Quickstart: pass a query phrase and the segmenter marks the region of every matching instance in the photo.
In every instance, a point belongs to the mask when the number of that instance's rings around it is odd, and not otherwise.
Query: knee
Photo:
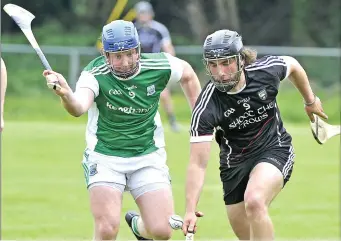
[[[155,241],[156,240],[167,240],[171,239],[172,234],[172,230],[169,225],[155,224],[157,225],[153,225],[153,227],[149,228],[149,232]]]
[[[101,219],[96,219],[95,222],[97,236],[98,236],[103,240],[112,240],[116,238],[118,232],[119,226],[119,221],[112,220],[105,218],[99,218]]]
[[[264,198],[260,193],[256,191],[251,191],[253,192],[246,193],[244,197],[245,206],[246,214],[248,218],[253,217],[261,216],[266,215],[268,211],[268,207],[267,206]]]

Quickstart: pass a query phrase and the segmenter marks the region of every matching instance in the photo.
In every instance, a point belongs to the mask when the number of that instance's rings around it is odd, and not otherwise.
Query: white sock
[[[141,237],[141,235],[138,230],[138,221],[139,217],[138,216],[134,216],[132,219],[132,230],[134,233],[136,235],[140,237]]]
[[[146,239],[150,239],[152,238],[148,233],[144,226],[142,218],[139,216],[134,216],[132,220],[132,229],[135,235],[142,237]]]

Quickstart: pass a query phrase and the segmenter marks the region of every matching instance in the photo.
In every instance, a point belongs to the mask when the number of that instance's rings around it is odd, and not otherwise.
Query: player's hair
[[[240,55],[241,53],[243,59],[244,59],[245,66],[249,65],[256,61],[257,57],[257,51],[253,49],[247,47],[243,47],[240,52]]]

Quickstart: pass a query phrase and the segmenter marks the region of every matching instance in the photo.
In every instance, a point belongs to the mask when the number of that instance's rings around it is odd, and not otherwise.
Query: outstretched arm
[[[78,88],[74,93],[72,90],[67,83],[67,82],[63,76],[57,72],[45,70],[42,75],[47,79],[47,83],[53,83],[58,81],[61,87],[61,90],[54,90],[55,94],[59,96],[64,107],[72,116],[78,117],[88,111],[94,101],[94,93],[91,89],[87,88]]]
[[[190,156],[190,160],[187,171],[186,188],[186,213],[184,219],[183,231],[185,235],[189,231],[196,232],[196,224],[197,218],[195,214],[196,209],[200,196],[204,182],[205,175],[210,153],[211,142],[199,142],[197,143],[191,143]]]
[[[174,82],[180,82],[181,86],[188,101],[190,106],[191,110],[193,110],[195,104],[198,97],[199,97],[201,89],[200,82],[196,74],[190,64],[183,60],[173,56],[167,53],[165,53],[165,54],[169,61],[171,68],[171,73],[169,81]]]
[[[190,150],[190,159],[187,171],[186,188],[186,212],[195,212],[198,201],[203,187],[205,174],[210,153],[211,146],[211,142],[201,142],[197,143],[191,143]]]
[[[288,76],[291,81],[299,91],[304,99],[305,107],[306,112],[312,122],[314,121],[313,113],[323,118],[328,119],[327,115],[323,112],[322,104],[318,97],[314,94],[311,87],[306,73],[304,69],[296,59],[292,57],[286,56],[281,57],[289,64],[288,68],[289,68]]]
[[[182,77],[181,78],[180,83],[191,108],[192,111],[194,107],[194,106],[199,95],[201,90],[201,87],[200,82],[196,74],[190,64],[189,65],[186,61],[182,61],[183,69]]]

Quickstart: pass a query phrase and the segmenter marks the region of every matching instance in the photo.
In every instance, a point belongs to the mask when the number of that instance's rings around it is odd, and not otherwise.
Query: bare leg
[[[283,186],[283,176],[281,172],[273,165],[269,163],[263,162],[256,165],[252,171],[250,177],[245,193],[244,198],[246,213],[248,219],[251,226],[252,234],[252,240],[265,240],[265,241],[274,239],[274,230],[273,225],[268,212],[268,208],[270,204],[273,199],[281,190]]]
[[[95,224],[95,229],[94,240],[115,240],[118,232],[120,221],[120,217],[122,201],[122,195],[121,191],[111,187],[103,186],[96,186],[89,189],[90,201],[91,209],[93,216]]]
[[[245,207],[245,203],[244,202],[240,202],[240,203],[230,205],[226,205],[227,212],[229,221],[232,228],[239,240],[250,240],[250,226],[246,213]]]
[[[170,187],[148,192],[144,194],[137,198],[136,202],[140,210],[141,214],[137,222],[138,224],[138,231],[142,237],[147,238],[152,238],[156,240],[169,240],[172,234],[172,230],[168,223],[169,218],[174,212],[174,207],[172,193]]]

